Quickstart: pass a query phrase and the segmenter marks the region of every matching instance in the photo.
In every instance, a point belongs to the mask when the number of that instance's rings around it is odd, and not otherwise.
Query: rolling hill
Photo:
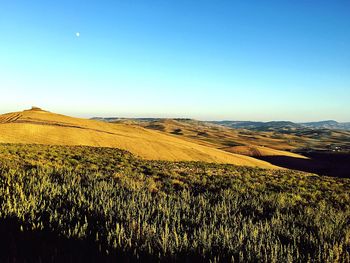
[[[338,122],[334,120],[327,120],[325,121],[297,123],[289,121],[273,121],[265,122],[243,121],[212,121],[212,123],[228,127],[235,128],[240,128],[252,130],[263,131],[269,131],[292,130],[298,130],[307,128],[312,129],[320,129],[343,130],[350,130],[350,122]]]
[[[280,167],[331,176],[342,177],[349,177],[350,137],[350,132],[343,130],[315,129],[301,127],[294,130],[277,129],[274,131],[261,131],[244,129],[232,128],[206,122],[188,119],[120,119],[114,118],[112,121],[116,123],[123,123],[131,125],[138,125],[148,129],[160,131],[188,141],[236,154],[248,156],[265,161]],[[106,122],[111,120],[102,119]]]
[[[244,121],[213,121],[212,123],[216,124],[233,128],[237,128],[254,130],[261,131],[268,131],[278,129],[296,129],[301,127],[301,125],[299,124],[288,121],[276,121],[264,122]]]
[[[205,145],[200,144],[157,131],[146,129],[139,126],[121,123],[109,123],[93,120],[75,118],[53,113],[36,108],[28,110],[0,115],[0,143],[50,144],[53,145],[80,145],[104,147],[112,147],[126,150],[144,159],[157,160],[186,161],[200,161],[220,163],[226,163],[266,168],[278,168],[267,162],[255,159],[247,156],[231,153]]]
[[[175,135],[179,138],[207,146],[212,147],[232,153],[254,157],[269,156],[285,156],[297,158],[307,158],[303,156],[286,150],[284,149],[293,149],[292,145],[288,144],[286,138],[273,138],[269,132],[247,131],[248,130],[235,129],[200,121],[188,119],[118,119],[114,119],[114,123],[136,124],[145,128],[155,130],[161,131],[168,134]],[[276,149],[272,148],[276,145]]]
[[[326,129],[331,129],[346,130],[350,130],[350,123],[348,122],[341,123],[333,120],[328,120],[328,121],[310,122],[306,123],[302,123],[303,126],[311,128]]]

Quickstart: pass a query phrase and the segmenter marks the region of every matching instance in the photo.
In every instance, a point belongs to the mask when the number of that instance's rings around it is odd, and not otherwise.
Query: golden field
[[[182,120],[164,119],[151,122],[143,121],[136,121],[126,120],[115,122],[135,125],[135,124],[148,129],[161,131],[168,134],[173,134],[182,139],[228,152],[252,157],[271,156],[283,156],[295,158],[307,159],[307,157],[289,151],[301,146],[297,143],[303,140],[295,136],[280,134],[281,138],[275,138],[268,132],[254,132],[246,130],[228,128],[221,126],[193,120]]]
[[[193,141],[185,140],[176,136],[159,131],[151,130],[135,125],[119,123],[109,123],[92,120],[70,117],[38,109],[28,110],[0,115],[0,143],[46,144],[57,145],[80,145],[102,147],[111,147],[126,150],[144,159],[155,160],[186,161],[201,161],[219,163],[228,163],[232,164],[265,168],[278,168],[267,162],[255,159],[248,156],[228,152],[206,145],[202,145]]]

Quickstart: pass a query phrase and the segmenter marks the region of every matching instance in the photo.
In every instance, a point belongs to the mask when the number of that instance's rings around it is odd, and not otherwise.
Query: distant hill
[[[340,123],[336,121],[332,120],[328,120],[326,121],[312,122],[302,123],[300,124],[306,127],[313,128],[332,129],[346,130],[350,130],[350,122],[346,123]]]
[[[225,121],[214,121],[210,122],[213,123],[224,126],[234,128],[239,128],[264,131],[280,129],[284,129],[286,130],[291,129],[291,130],[307,128],[314,129],[331,129],[346,130],[350,130],[350,123],[340,123],[336,121],[332,120],[322,121],[316,122],[296,123],[289,121],[276,121],[264,122],[242,121],[229,121],[223,120]]]
[[[117,124],[124,124],[134,126],[139,126],[147,129],[154,130],[174,136],[178,138],[213,148],[266,161],[277,166],[282,167],[321,174],[323,175],[347,177],[348,165],[348,158],[350,151],[350,130],[322,128],[326,125],[336,125],[334,121],[328,121],[321,123],[311,123],[309,127],[301,123],[295,123],[287,121],[261,122],[247,122],[237,121],[209,122],[187,119],[134,118],[127,119],[121,118],[112,121]]]
[[[130,120],[129,118],[119,117],[94,117],[90,119],[93,120],[95,120],[109,122],[117,122],[121,121]],[[133,120],[144,121],[156,121],[161,119],[159,118],[132,118]]]
[[[255,132],[248,135],[245,130],[232,129],[211,123],[190,119],[156,119],[134,118],[132,119],[124,119],[114,120],[118,123],[121,123],[137,125],[148,129],[160,131],[168,134],[175,135],[179,138],[207,146],[223,150],[227,152],[249,156],[255,157],[268,156],[285,156],[297,158],[305,158],[305,157],[291,152],[270,148],[269,145],[273,147],[277,145],[282,148],[285,144],[282,140],[270,139],[267,134],[260,132]]]
[[[289,121],[275,121],[265,122],[243,121],[200,121],[192,119],[182,118],[171,119],[153,118],[99,118],[107,122],[137,125],[149,129],[156,130],[176,135],[181,138],[193,140],[198,143],[222,149],[230,152],[247,153],[251,156],[256,156],[256,152],[267,154],[267,147],[274,150],[300,152],[313,150],[350,152],[350,129],[346,130],[348,123],[338,123],[333,121],[302,123],[296,123]],[[252,151],[252,146],[265,146],[264,150]],[[226,148],[235,146],[248,146],[246,150],[242,151],[242,148]]]
[[[105,147],[112,147],[126,150],[144,159],[159,160],[184,161],[201,161],[219,163],[227,163],[239,165],[255,166],[265,168],[277,168],[266,162],[242,155],[229,153],[215,148],[188,141],[173,135],[166,134],[161,132],[143,128],[139,126],[121,123],[109,123],[100,121],[76,118],[53,113],[36,108],[32,108],[34,109],[0,115],[0,143],[50,144],[55,145],[81,145]]]
[[[288,121],[278,121],[262,122],[242,121],[214,121],[210,122],[218,125],[221,125],[233,128],[237,128],[248,129],[266,131],[276,129],[292,129],[301,127],[301,125]]]

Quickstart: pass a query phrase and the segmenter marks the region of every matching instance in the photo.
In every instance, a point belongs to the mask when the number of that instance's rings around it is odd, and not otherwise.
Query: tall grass
[[[325,177],[285,170],[277,171],[201,163],[142,161],[123,151],[105,148],[20,145],[0,145],[0,226],[3,252],[0,256],[1,261],[67,261],[106,260],[174,261],[249,262],[350,262],[350,180]],[[69,244],[78,251],[67,250],[65,244]],[[81,259],[80,252],[92,257]]]

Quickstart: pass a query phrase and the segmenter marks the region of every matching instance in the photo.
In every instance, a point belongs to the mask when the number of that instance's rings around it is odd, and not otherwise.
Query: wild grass
[[[36,145],[0,145],[0,226],[3,252],[0,256],[1,262],[42,261],[103,261],[122,260],[157,261],[260,262],[350,262],[350,180],[326,177],[286,170],[277,171],[194,162],[141,161],[127,152],[109,148],[48,146]]]

